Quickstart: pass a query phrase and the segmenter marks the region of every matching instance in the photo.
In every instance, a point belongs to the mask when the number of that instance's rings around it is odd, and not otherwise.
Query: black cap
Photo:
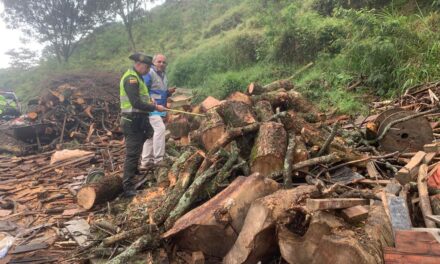
[[[153,65],[152,61],[152,57],[148,55],[141,53],[137,52],[129,56],[129,60],[130,59],[136,62],[141,62],[149,65]]]

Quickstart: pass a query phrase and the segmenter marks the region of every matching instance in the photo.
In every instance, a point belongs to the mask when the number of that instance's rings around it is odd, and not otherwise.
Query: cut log
[[[343,228],[344,224],[342,220],[327,212],[318,212],[312,216],[312,218],[309,227],[304,235],[293,233],[299,230],[291,230],[284,225],[279,225],[277,234],[278,242],[282,258],[291,264],[302,263],[311,263],[316,250],[319,250],[318,245],[323,237],[331,234],[333,229]]]
[[[304,204],[306,199],[318,194],[318,189],[314,186],[301,186],[296,188],[287,190],[280,190],[272,194],[253,202],[248,212],[241,231],[234,245],[222,261],[226,264],[245,263],[256,263],[261,260],[263,264],[266,257],[272,256],[277,250],[276,245],[276,224],[286,220],[296,214],[301,215],[302,213],[293,210]]]
[[[300,115],[296,112],[292,110],[288,110],[286,116],[280,118],[282,123],[284,124],[286,130],[289,131],[294,131],[297,135],[301,134],[302,128],[306,128],[310,130],[314,130],[314,128]]]
[[[221,164],[221,158],[216,158],[216,159],[211,166],[207,170],[203,170],[200,174],[197,173],[194,180],[185,192],[180,198],[178,202],[174,208],[170,213],[165,223],[165,228],[170,229],[177,219],[187,212],[190,207],[195,201],[202,192],[203,187],[213,178],[218,170],[218,168]]]
[[[248,125],[256,122],[256,118],[252,110],[251,106],[247,104],[240,101],[231,101],[227,100],[220,104],[216,109],[219,114],[222,118],[225,124],[234,127],[240,127]]]
[[[338,231],[331,235],[323,237],[318,246],[319,250],[317,250],[312,261],[308,263],[316,264],[321,263],[339,263],[343,264],[356,263],[368,264],[375,263],[383,263],[383,247],[386,246],[392,245],[393,239],[390,225],[381,206],[374,206],[371,210],[367,223],[364,229],[364,233],[366,242],[362,243],[358,237],[354,232],[347,230]]]
[[[293,156],[293,164],[299,163],[300,162],[305,161],[309,159],[309,154],[306,146],[304,142],[301,137],[302,136],[296,136],[295,143],[295,148]]]
[[[197,143],[205,149],[209,151],[212,150],[216,142],[226,134],[226,126],[221,117],[214,108],[207,112],[207,117],[202,122],[199,129],[190,134],[191,142]]]
[[[201,110],[204,112],[206,112],[211,109],[219,105],[220,103],[221,102],[217,99],[211,96],[208,96],[201,104]]]
[[[176,119],[171,122],[167,123],[167,128],[170,132],[170,137],[174,139],[178,139],[182,137],[188,136],[190,130],[189,123],[187,118],[182,116],[177,119]]]
[[[86,185],[79,190],[77,196],[77,203],[81,206],[86,209],[91,209],[95,205],[105,202],[110,201],[117,197],[122,191],[122,178],[116,175],[112,175],[103,177],[96,182]]]
[[[171,238],[183,249],[194,251],[201,251],[206,255],[222,257],[227,253],[234,243],[241,229],[249,207],[254,200],[272,193],[278,189],[279,185],[274,181],[255,174],[247,177],[237,177],[228,187],[205,203],[189,212],[179,219],[170,230],[163,235],[164,238]]]
[[[251,95],[261,95],[259,94],[275,91],[281,89],[283,89],[287,91],[293,89],[294,87],[293,83],[289,80],[278,80],[263,86],[259,84],[254,82],[250,84],[249,85],[247,89],[247,93]]]
[[[264,100],[270,101],[273,108],[280,107],[282,111],[289,109],[292,109],[297,112],[306,113],[312,113],[317,112],[312,103],[308,102],[301,94],[292,90],[288,92],[284,91],[278,91],[270,92],[255,96],[251,97],[254,104],[259,101]]]
[[[329,153],[336,153],[341,159],[345,160],[349,160],[351,161],[365,159],[366,157],[365,155],[360,153],[353,149],[345,146],[345,143],[343,139],[337,136],[330,145],[329,149]],[[322,136],[321,133],[315,130],[311,130],[305,127],[300,131],[303,138],[308,144],[319,146],[323,146],[325,142],[325,137]],[[362,166],[362,167],[366,166],[366,161],[364,162],[356,163],[357,166]]]
[[[419,170],[419,169],[418,165],[422,162],[426,154],[426,153],[422,151],[418,151],[411,159],[410,162],[403,167],[398,172],[395,176],[396,179],[403,185],[410,182],[410,181],[415,180],[415,176],[416,176]]]
[[[170,213],[174,208],[181,198],[190,184],[203,160],[203,157],[197,152],[191,156],[185,163],[179,174],[178,179],[173,189],[167,193],[166,198],[161,207],[157,209],[154,213],[153,219],[155,224],[160,225],[168,218]]]
[[[260,128],[252,150],[250,160],[251,172],[253,173],[258,172],[265,176],[269,176],[274,173],[281,172],[283,169],[287,145],[287,134],[282,124],[271,122],[265,122],[260,125]]]
[[[237,101],[242,102],[248,105],[252,105],[252,101],[249,96],[240,92],[236,91],[229,95],[226,99],[228,101]]]
[[[298,234],[298,230],[290,230],[285,226],[280,226],[278,233],[278,242],[283,259],[290,263],[341,263],[345,264],[354,263],[362,263],[366,264],[375,263],[383,263],[382,256],[382,247],[392,245],[393,239],[390,224],[387,220],[384,210],[381,206],[373,206],[364,228],[358,231],[362,233],[362,242],[359,238],[359,234],[351,231],[340,219],[329,213],[323,212],[319,212],[313,215],[309,227],[304,235]]]
[[[266,122],[270,120],[270,119],[274,114],[274,112],[271,105],[269,101],[263,100],[255,103],[254,110],[259,121],[262,122]]]

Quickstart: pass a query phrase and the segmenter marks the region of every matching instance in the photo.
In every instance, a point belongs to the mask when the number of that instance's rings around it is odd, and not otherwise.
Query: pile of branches
[[[249,218],[261,217],[270,223],[262,229],[252,231],[257,235],[275,227],[284,220],[286,225],[296,220],[296,224],[304,233],[311,218],[305,217],[317,208],[307,211],[304,207],[307,198],[336,198],[355,199],[353,206],[361,199],[361,204],[368,204],[369,199],[380,199],[367,188],[371,182],[358,182],[366,178],[350,169],[344,173],[339,171],[353,165],[367,175],[365,165],[371,160],[379,160],[395,156],[395,152],[386,156],[370,156],[347,146],[339,131],[340,127],[338,119],[328,119],[298,92],[290,81],[282,80],[263,86],[253,82],[246,93],[235,92],[222,102],[211,97],[192,109],[193,113],[204,114],[204,117],[172,116],[169,123],[170,137],[167,143],[167,152],[170,158],[169,167],[159,167],[146,178],[155,178],[155,183],[134,199],[124,212],[110,213],[100,219],[108,222],[106,232],[96,232],[94,248],[80,249],[74,254],[74,258],[89,258],[109,251],[110,263],[122,263],[145,249],[159,258],[171,245],[178,245],[179,251],[201,251],[204,255],[220,259],[231,253],[228,259],[235,259],[238,251],[241,258],[261,259],[271,255],[269,250],[245,250],[240,249],[232,254],[231,248],[237,244]],[[87,186],[87,205],[105,201],[98,195],[107,193],[100,188],[109,188],[108,183]],[[250,215],[251,208],[259,201],[265,204]],[[382,252],[366,253],[371,260],[380,256]],[[169,258],[186,257],[167,251]],[[372,221],[381,217],[384,209],[380,209]],[[384,228],[389,227],[385,220],[379,221]],[[271,231],[269,237],[272,241],[276,236]],[[267,216],[257,216],[262,209]],[[119,202],[115,202],[110,207],[116,208]],[[341,174],[347,176],[345,180],[340,180]],[[268,242],[271,248],[277,244]],[[289,191],[283,192],[282,187]]]
[[[47,91],[39,99],[37,105],[30,105],[27,114],[28,119],[32,120],[32,124],[52,124],[51,129],[47,129],[46,133],[52,135],[52,141],[49,145],[49,149],[56,144],[76,139],[79,143],[86,143],[91,141],[93,137],[97,137],[102,141],[107,141],[121,135],[118,127],[120,110],[119,107],[119,95],[117,74],[111,73],[91,73],[87,74],[72,74],[54,79],[47,82]]]

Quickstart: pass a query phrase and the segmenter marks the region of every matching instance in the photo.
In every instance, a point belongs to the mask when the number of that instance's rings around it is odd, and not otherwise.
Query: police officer
[[[121,122],[121,126],[125,137],[126,151],[126,158],[124,164],[123,187],[125,197],[130,197],[136,195],[134,179],[136,172],[144,141],[153,135],[153,130],[149,122],[149,113],[155,111],[163,112],[166,109],[162,106],[151,103],[148,89],[144,82],[142,76],[149,72],[152,61],[152,57],[141,53],[135,53],[128,57],[135,62],[133,68],[127,70],[120,80],[120,88]]]

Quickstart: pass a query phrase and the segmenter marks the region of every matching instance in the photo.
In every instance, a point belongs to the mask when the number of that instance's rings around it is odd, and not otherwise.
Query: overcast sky
[[[9,57],[4,53],[12,49],[17,49],[21,47],[25,47],[31,50],[38,51],[40,53],[44,46],[35,41],[31,40],[26,44],[21,43],[20,39],[23,35],[20,30],[16,30],[8,29],[7,28],[4,22],[0,18],[0,35],[2,39],[0,42],[0,68],[7,68],[9,65]],[[166,0],[160,0],[153,4],[148,4],[148,9],[150,9],[158,4],[162,4]],[[3,6],[0,2],[0,13],[3,12]]]

